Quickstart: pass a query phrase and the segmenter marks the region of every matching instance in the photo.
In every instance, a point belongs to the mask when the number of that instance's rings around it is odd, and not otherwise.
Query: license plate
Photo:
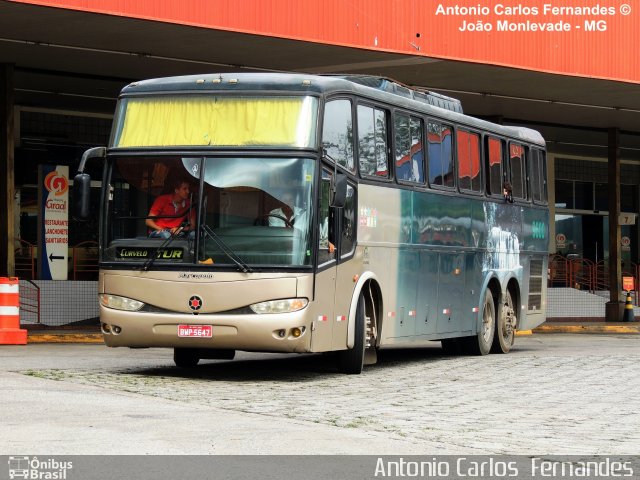
[[[178,325],[178,337],[212,338],[212,325]]]

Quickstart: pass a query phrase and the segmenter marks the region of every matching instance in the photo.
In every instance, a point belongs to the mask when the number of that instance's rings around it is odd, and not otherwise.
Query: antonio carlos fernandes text
[[[475,478],[487,478],[518,477],[520,473],[518,462],[491,458],[479,460],[462,457],[452,460],[440,460],[434,459],[422,461],[408,461],[400,456],[399,460],[386,461],[382,458],[377,459],[374,477],[428,477],[445,478],[451,476],[462,478],[466,477]],[[529,474],[531,478],[549,478],[632,477],[634,472],[630,462],[620,461],[613,461],[608,458],[600,458],[589,461],[556,461],[534,457],[530,459],[530,468],[522,474]]]

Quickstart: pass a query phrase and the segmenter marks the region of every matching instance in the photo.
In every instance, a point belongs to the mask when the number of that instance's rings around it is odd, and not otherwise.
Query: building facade
[[[37,1],[0,1],[0,94],[2,98],[0,146],[0,223],[8,236],[0,242],[0,275],[41,280],[43,270],[25,258],[37,258],[43,219],[41,209],[43,166],[66,165],[72,178],[84,149],[107,143],[118,91],[137,79],[199,73],[246,71],[282,71],[367,74],[389,77],[415,88],[425,88],[461,99],[466,113],[499,123],[526,126],[539,130],[548,142],[549,182],[552,216],[550,253],[608,263],[612,280],[640,262],[639,223],[621,225],[620,214],[640,214],[640,60],[635,49],[640,42],[640,14],[635,5],[618,0],[593,4],[579,0],[556,4],[543,1],[468,2],[463,5],[431,0],[291,2],[287,0],[240,2],[202,0],[142,2],[67,0]],[[98,224],[68,221],[67,289],[72,297],[77,282],[94,280],[96,273],[90,266]]]

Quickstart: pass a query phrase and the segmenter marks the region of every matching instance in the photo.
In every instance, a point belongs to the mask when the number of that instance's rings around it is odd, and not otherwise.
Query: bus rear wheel
[[[465,338],[465,352],[474,355],[487,355],[491,351],[496,325],[496,310],[493,295],[490,289],[487,287],[484,299],[481,318],[482,322],[477,335]]]
[[[352,374],[361,374],[363,366],[365,350],[367,343],[365,304],[364,296],[360,294],[356,308],[355,323],[355,331],[354,344],[352,349],[342,350],[337,352],[337,357],[338,369],[341,373]]]
[[[514,343],[517,321],[517,317],[511,292],[507,290],[504,301],[501,303],[497,318],[497,322],[496,329],[491,351],[495,353],[508,353]]]
[[[178,348],[174,348],[174,361],[177,367],[184,368],[191,368],[195,367],[198,363],[200,359],[198,355],[198,349]]]

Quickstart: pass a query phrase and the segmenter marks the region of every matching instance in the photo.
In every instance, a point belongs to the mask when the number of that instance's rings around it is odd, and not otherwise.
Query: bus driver
[[[161,195],[156,198],[151,207],[147,217],[146,224],[149,228],[149,238],[168,238],[173,234],[188,231],[192,234],[195,230],[195,210],[191,208],[189,182],[182,180],[176,180],[173,185],[174,189],[172,193]],[[187,219],[187,215],[191,215],[187,225],[183,225]]]

